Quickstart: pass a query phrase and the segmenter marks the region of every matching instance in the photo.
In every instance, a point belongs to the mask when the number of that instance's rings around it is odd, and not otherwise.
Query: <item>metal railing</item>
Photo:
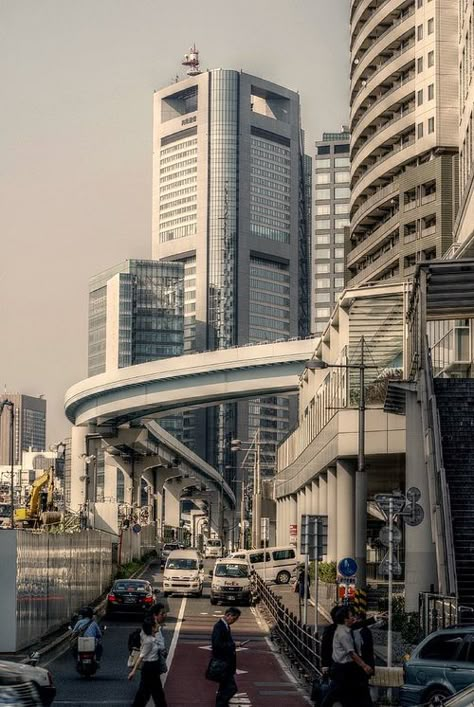
[[[271,640],[277,643],[292,665],[298,672],[300,676],[310,681],[321,674],[320,665],[320,650],[321,642],[315,635],[314,626],[305,625],[285,607],[281,600],[270,588],[258,574],[256,580],[256,588],[258,599],[265,607],[271,627]]]

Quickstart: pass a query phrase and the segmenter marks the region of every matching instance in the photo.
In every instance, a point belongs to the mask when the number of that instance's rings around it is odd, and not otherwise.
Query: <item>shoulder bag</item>
[[[225,679],[229,672],[229,665],[226,661],[216,658],[211,658],[207,667],[205,675],[206,679],[211,681],[220,683]]]

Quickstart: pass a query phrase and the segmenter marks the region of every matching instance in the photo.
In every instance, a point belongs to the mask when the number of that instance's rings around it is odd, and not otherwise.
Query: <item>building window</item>
[[[418,139],[422,138],[423,136],[423,123],[419,123],[417,127],[417,133]]]
[[[316,235],[315,240],[316,245],[325,245],[330,244],[330,234],[323,234],[321,235]]]
[[[334,268],[334,272],[337,273],[343,273],[345,268],[344,262],[336,262]]]
[[[317,200],[330,200],[330,189],[316,189],[315,194],[316,201]]]
[[[329,229],[331,224],[330,220],[329,219],[326,219],[322,220],[316,221],[316,227],[315,225],[316,230],[322,230]]]
[[[335,160],[335,166],[338,167],[349,167],[350,165],[350,158],[348,157],[336,157]]]
[[[315,314],[317,318],[328,318],[330,317],[331,311],[329,307],[326,307],[322,308],[316,308]]]
[[[316,164],[316,170],[319,169],[323,169],[332,167],[331,166],[331,159],[329,158],[326,158],[322,159],[317,159]]]
[[[417,92],[417,104],[418,106],[422,105],[423,101],[423,89],[422,89]]]
[[[330,147],[327,145],[322,145],[324,146],[319,146],[317,149],[317,154],[320,155],[325,155],[330,154]]]
[[[423,39],[423,25],[418,25],[417,30],[417,40],[419,41]]]
[[[335,190],[335,199],[349,199],[350,197],[350,188],[346,187],[336,187]]]
[[[434,131],[434,117],[432,117],[428,119],[428,133],[433,133]]]
[[[317,173],[315,177],[315,183],[318,184],[329,184],[331,181],[331,174],[329,173]]]
[[[344,248],[336,248],[335,251],[335,258],[338,259],[343,259],[344,257]]]
[[[349,153],[350,149],[350,145],[348,144],[338,144],[334,146],[334,153],[336,154]]]
[[[432,34],[434,31],[434,18],[430,18],[427,23],[428,35]]]
[[[316,262],[315,265],[315,273],[318,274],[329,274],[330,272],[330,263],[324,263]]]
[[[318,248],[315,253],[316,259],[315,263],[319,260],[324,259],[330,259],[330,249],[328,248]]]
[[[340,172],[336,172],[335,177],[335,182],[338,183],[342,183],[349,182],[350,180],[350,173],[346,171],[342,171]]]
[[[334,287],[338,289],[340,289],[344,287],[344,278],[342,277],[335,277],[334,280]]]
[[[349,205],[343,204],[338,204],[336,205],[335,206],[335,214],[340,215],[344,214],[348,216],[349,209]]]
[[[430,84],[428,87],[428,100],[433,100],[434,98],[434,84]]]
[[[430,67],[434,66],[434,50],[428,52],[427,58],[428,60],[428,67]]]
[[[348,226],[350,222],[348,218],[339,218],[335,220],[335,229],[341,229]]]
[[[418,9],[422,7],[423,3],[423,0],[417,0],[417,7]]]
[[[419,57],[417,60],[417,73],[421,73],[423,70],[423,57]]]
[[[326,289],[330,288],[330,279],[328,278],[318,278],[316,281],[315,285],[317,289]]]
[[[344,233],[336,233],[335,236],[334,240],[336,244],[343,244],[345,240],[344,235]]]
[[[315,302],[318,303],[326,303],[330,302],[331,296],[330,292],[321,292],[323,293],[319,293],[315,294]]]
[[[315,210],[315,214],[318,215],[329,215],[331,211],[331,209],[330,204],[324,204],[322,205],[316,205]]]

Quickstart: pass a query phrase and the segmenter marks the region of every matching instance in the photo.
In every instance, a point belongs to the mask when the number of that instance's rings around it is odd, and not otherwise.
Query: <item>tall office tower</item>
[[[156,92],[154,97],[153,258],[183,262],[185,269],[185,351],[213,350],[247,343],[290,338],[306,333],[308,324],[307,251],[303,141],[300,123],[299,94],[267,81],[238,71],[219,69],[202,72],[194,66],[190,77]],[[222,406],[217,414],[209,409],[192,415],[194,427],[189,436],[195,450],[221,469],[225,464],[223,452],[233,435],[247,441],[258,427],[270,467],[273,463],[275,444],[287,433],[295,406],[286,398],[276,397],[249,403]]]
[[[183,354],[183,266],[178,263],[163,263],[147,260],[127,260],[91,278],[89,285],[89,332],[88,375],[92,376],[106,371]]]
[[[474,105],[474,83],[472,79],[474,71],[474,8],[472,2],[459,2],[459,9],[458,61],[459,67],[459,102],[460,106],[459,127],[459,209],[455,229],[455,235],[456,241],[453,248],[453,255],[457,258],[474,256],[474,131],[473,119]]]
[[[327,323],[332,310],[345,283],[344,277],[345,271],[344,229],[349,226],[350,174],[350,133],[344,125],[340,132],[323,133],[321,140],[315,143],[314,176],[313,237],[311,257],[311,331],[316,334],[321,333]]]
[[[395,2],[353,0],[351,7],[351,213],[349,265],[351,285],[389,279],[403,279],[412,274],[417,261],[441,257],[451,244],[453,223],[457,205],[458,93],[458,67],[457,0],[399,0]]]
[[[14,408],[14,464],[21,464],[23,451],[44,451],[46,443],[46,400],[41,397],[34,397],[29,395],[4,393],[0,395],[0,402],[7,400],[12,401]],[[11,464],[11,441],[10,408],[6,406],[0,419],[0,464]]]

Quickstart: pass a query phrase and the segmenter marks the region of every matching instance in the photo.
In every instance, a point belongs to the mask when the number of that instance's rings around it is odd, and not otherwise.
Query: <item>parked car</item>
[[[181,549],[181,544],[177,542],[172,542],[170,543],[165,543],[161,550],[161,558],[160,564],[163,569],[165,565],[170,553],[175,550]]]
[[[283,546],[279,547],[267,547],[265,556],[263,549],[243,550],[239,550],[230,554],[229,557],[247,560],[252,568],[264,579],[268,582],[274,582],[278,584],[287,584],[290,580],[293,572],[297,569],[298,563],[294,546]]]
[[[13,705],[20,707],[49,707],[55,698],[56,692],[51,673],[43,668],[27,664],[1,660],[0,665],[0,706]]]
[[[419,644],[408,659],[404,663],[404,684],[400,690],[400,702],[403,707],[407,707],[415,705],[423,705],[427,707],[439,707],[445,704],[449,704],[448,699],[465,688],[474,684],[474,626],[453,626],[432,633]]]
[[[472,685],[458,693],[450,699],[445,703],[446,707],[472,707],[474,704],[474,685]]]
[[[119,612],[124,613],[140,612],[144,613],[151,607],[154,602],[154,595],[152,586],[148,581],[135,579],[120,579],[115,581],[107,597],[106,613],[110,616]]]

